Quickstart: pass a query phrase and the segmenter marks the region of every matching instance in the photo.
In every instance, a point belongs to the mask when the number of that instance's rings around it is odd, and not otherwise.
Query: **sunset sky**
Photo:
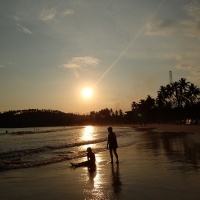
[[[169,82],[169,70],[172,70],[173,81],[178,81],[182,77],[200,87],[200,0],[113,0],[17,0],[13,1],[1,0],[0,7],[0,111],[28,109],[50,109],[83,114],[92,111],[98,111],[105,108],[116,110],[122,109],[124,112],[130,110],[132,101],[139,102],[140,99],[144,99],[149,95],[155,98],[161,85],[166,86]],[[86,87],[93,88],[93,95],[89,98],[84,98],[81,91]]]

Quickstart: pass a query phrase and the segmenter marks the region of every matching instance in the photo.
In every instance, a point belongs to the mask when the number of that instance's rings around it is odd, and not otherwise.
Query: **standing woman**
[[[116,135],[113,131],[112,127],[108,127],[108,136],[107,149],[109,148],[110,155],[111,161],[112,164],[113,162],[113,151],[114,153],[117,161],[115,162],[118,163],[119,163],[118,156],[117,152],[116,151],[118,147],[116,136]]]

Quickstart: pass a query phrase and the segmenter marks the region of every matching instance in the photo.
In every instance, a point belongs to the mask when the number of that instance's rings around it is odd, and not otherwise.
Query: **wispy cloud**
[[[4,68],[6,66],[4,66],[0,64],[0,68]]]
[[[21,21],[23,20],[19,17],[15,15],[14,17],[13,15],[13,19],[16,21]]]
[[[200,81],[200,70],[195,70],[190,72],[192,73],[186,77],[186,78],[192,82],[197,83],[199,83]]]
[[[194,1],[194,2],[190,4],[185,6],[185,8],[189,16],[190,16],[197,21],[200,21],[200,3],[198,1]]]
[[[26,34],[32,34],[32,32],[28,29],[24,27],[19,24],[17,24],[18,28],[18,30],[25,33]]]
[[[192,37],[200,39],[200,3],[198,1],[194,1],[194,2],[190,4],[185,6],[185,9],[187,13],[191,18],[192,19],[182,21],[181,23],[186,27],[184,30],[184,35],[189,36],[187,37]]]
[[[61,13],[62,16],[70,15],[74,14],[74,11],[72,9],[68,10],[68,9],[62,12]]]
[[[48,21],[56,18],[56,16],[60,17],[59,16],[63,17],[67,15],[72,15],[74,14],[74,10],[70,9],[67,9],[62,12],[56,10],[56,8],[50,8],[52,9],[47,9],[43,10],[40,16],[40,20],[44,21]]]
[[[177,23],[176,21],[167,19],[168,20],[155,20],[155,19],[151,21],[147,24],[147,30],[146,34],[151,35],[157,35],[168,36],[173,32],[175,31],[175,26]]]
[[[190,18],[191,19],[179,21],[172,20],[166,19],[168,20],[158,20],[154,19],[151,21],[146,25],[147,29],[147,30],[146,34],[150,35],[163,36],[167,36],[171,35],[174,31],[178,30],[178,27],[182,29],[181,30],[185,36],[196,38],[200,39],[200,3],[197,1],[199,0],[194,0],[193,2],[185,6],[184,8]]]
[[[101,61],[99,59],[92,57],[88,56],[88,57],[87,56],[83,57],[77,57],[71,58],[73,59],[66,64],[63,64],[62,67],[65,68],[78,69],[87,70],[89,66],[90,67],[97,67]]]
[[[187,53],[179,54],[175,55],[175,59],[177,60],[178,64],[176,66],[177,69],[180,69],[186,71],[191,71],[198,70],[199,66],[199,60],[198,62],[199,53],[195,52],[185,52]]]
[[[52,9],[46,9],[42,11],[40,18],[41,20],[46,21],[52,20],[55,16],[57,12],[55,8],[50,8]]]
[[[190,71],[188,70],[193,70],[196,62],[193,60],[186,60],[184,59],[178,63],[179,64],[175,66],[177,67],[175,68],[185,70]]]
[[[175,57],[175,58],[177,62],[176,68],[183,71],[187,72],[188,75],[185,77],[190,80],[189,81],[193,82],[197,82],[197,84],[200,80],[200,67],[199,62],[200,64],[200,60],[199,56],[200,52],[184,52],[186,53],[177,54]]]

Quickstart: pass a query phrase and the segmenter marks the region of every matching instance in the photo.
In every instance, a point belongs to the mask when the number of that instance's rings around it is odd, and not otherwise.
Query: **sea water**
[[[87,147],[91,146],[95,154],[106,150],[107,144],[107,134],[108,134],[106,126],[70,126],[68,127],[45,127],[23,128],[18,128],[0,129],[0,170],[4,170],[24,168],[46,165],[59,162],[85,157]],[[130,127],[120,126],[122,127],[115,127],[114,132],[116,132],[117,140],[118,138],[119,148],[132,145],[137,142],[138,142],[139,138],[137,137],[138,133],[134,129]]]

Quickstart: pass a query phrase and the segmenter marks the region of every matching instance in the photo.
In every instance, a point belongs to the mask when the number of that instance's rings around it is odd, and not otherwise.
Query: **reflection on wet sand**
[[[97,171],[96,165],[92,167],[88,167],[88,171],[89,183],[93,185],[94,187],[94,178],[96,177]]]
[[[117,194],[118,193],[122,190],[121,189],[122,184],[120,178],[119,168],[119,164],[118,163],[115,167],[112,163],[111,167],[112,175],[111,179],[112,177],[112,184],[114,192],[115,193]]]
[[[170,162],[182,164],[182,165],[178,167],[178,169],[187,171],[190,170],[196,170],[200,168],[200,144],[199,140],[200,136],[199,135],[194,133],[178,132],[175,133],[171,132],[160,132],[150,131],[152,132],[147,132],[142,134],[143,142],[137,147],[140,149],[147,150],[151,150],[155,156],[163,155],[167,156],[167,157]],[[177,165],[172,165],[172,169],[177,169]],[[198,140],[195,139],[198,138]]]

